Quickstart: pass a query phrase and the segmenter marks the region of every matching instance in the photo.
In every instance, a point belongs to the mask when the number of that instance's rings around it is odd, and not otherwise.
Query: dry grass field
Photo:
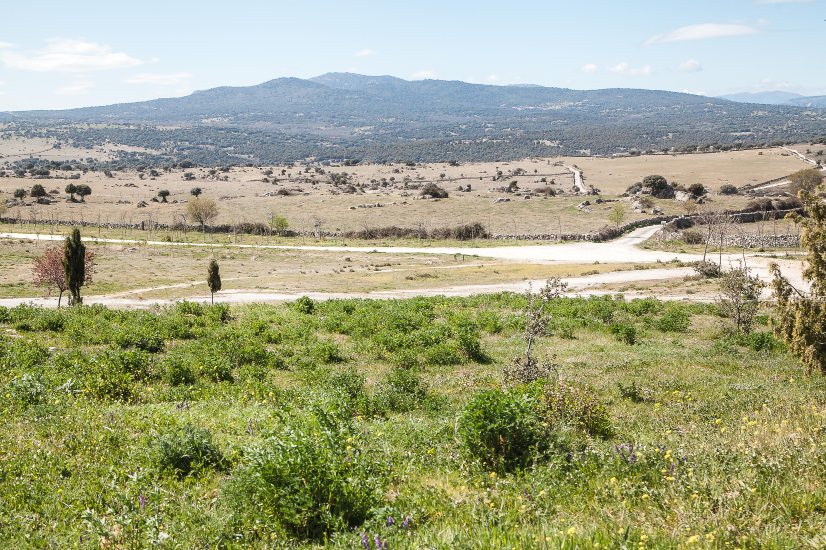
[[[229,248],[218,245],[214,247],[168,247],[145,245],[96,244],[87,236],[88,248],[96,253],[96,269],[93,283],[83,290],[89,296],[105,295],[141,299],[160,298],[167,299],[191,297],[194,293],[207,294],[206,269],[210,258],[215,257],[220,263],[224,291],[248,290],[252,292],[296,293],[306,292],[359,293],[393,290],[438,288],[460,285],[510,283],[558,276],[568,277],[632,269],[632,264],[545,265],[527,264],[461,255],[389,254]],[[29,240],[2,240],[0,298],[32,297],[45,296],[45,291],[33,285],[32,269],[34,258],[42,254],[46,246],[60,246],[60,243]]]
[[[72,183],[87,183],[94,191],[85,204],[65,202],[63,191],[72,172],[54,171],[51,179],[39,180],[9,176],[0,179],[0,198],[10,198],[14,190],[40,183],[62,199],[53,204],[11,207],[9,215],[28,220],[61,220],[137,223],[151,221],[166,223],[180,221],[192,187],[201,187],[205,196],[217,199],[221,211],[215,223],[265,222],[275,215],[285,215],[292,229],[307,232],[318,226],[322,231],[348,231],[389,226],[436,228],[481,221],[491,233],[562,233],[592,231],[607,224],[612,204],[596,205],[586,212],[575,208],[584,198],[575,194],[572,175],[565,166],[576,165],[583,170],[586,183],[600,189],[605,197],[613,197],[651,173],[686,185],[700,181],[715,192],[723,182],[744,185],[783,176],[806,166],[804,162],[780,149],[763,150],[694,155],[659,155],[611,159],[598,158],[530,159],[518,162],[465,164],[457,166],[438,164],[407,166],[401,164],[325,167],[323,175],[305,167],[241,167],[212,174],[205,168],[160,172],[157,177],[132,171],[114,173],[110,179],[98,171],[84,174]],[[416,186],[434,180],[451,194],[448,199],[422,200]],[[748,200],[744,197],[723,197],[711,194],[712,208],[740,208]],[[354,187],[349,194],[329,182],[329,174],[346,172]],[[656,201],[665,214],[681,213],[684,206],[675,201]],[[169,205],[150,201],[161,189],[170,191]],[[532,193],[543,186],[556,190],[557,197],[544,197]],[[504,193],[501,189],[515,180],[523,194]],[[648,217],[628,211],[626,221]],[[457,187],[471,185],[471,192],[458,192]],[[12,153],[12,143],[5,143],[5,154]],[[184,180],[184,172],[191,172],[193,180]],[[148,204],[144,209],[136,207],[142,200]]]

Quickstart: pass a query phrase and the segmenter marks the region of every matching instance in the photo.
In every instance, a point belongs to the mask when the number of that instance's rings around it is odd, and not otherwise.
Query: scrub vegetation
[[[0,390],[4,423],[0,427],[0,543],[3,547],[170,548],[257,547],[419,548],[668,547],[817,547],[825,544],[826,465],[824,379],[806,371],[770,332],[765,310],[754,314],[751,332],[743,332],[713,304],[698,305],[606,297],[549,299],[542,304],[547,321],[532,342],[532,354],[553,367],[530,382],[504,376],[515,358],[525,353],[526,296],[499,294],[469,298],[421,298],[405,300],[302,300],[277,306],[180,303],[151,311],[116,311],[93,305],[50,310],[24,306],[0,310]]]

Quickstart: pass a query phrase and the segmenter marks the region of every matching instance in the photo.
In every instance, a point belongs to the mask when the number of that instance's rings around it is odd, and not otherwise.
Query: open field
[[[557,364],[558,379],[501,389],[504,369],[522,349],[519,296],[503,295],[466,299],[425,299],[381,302],[347,301],[235,308],[182,305],[158,312],[115,312],[100,308],[0,310],[0,381],[4,421],[0,427],[0,545],[11,548],[56,546],[98,548],[166,546],[197,548],[225,546],[354,548],[378,535],[391,548],[526,548],[821,547],[826,533],[823,377],[805,377],[798,365],[761,326],[757,337],[730,337],[712,306],[665,305],[654,300],[626,302],[612,298],[556,301],[551,332],[535,344],[535,351]],[[519,462],[493,462],[476,440],[482,429],[501,430],[510,451],[502,457],[524,456]],[[495,422],[510,410],[525,426],[519,440],[503,427],[473,423],[476,414]],[[538,447],[523,438],[544,433]],[[283,493],[301,498],[268,498]]]
[[[436,288],[459,285],[509,283],[559,276],[567,278],[590,274],[632,269],[632,263],[543,265],[460,255],[379,254],[359,252],[334,253],[321,251],[304,251],[226,248],[219,245],[212,247],[169,247],[138,245],[88,244],[97,257],[95,281],[84,290],[87,296],[127,297],[138,300],[187,298],[194,294],[208,294],[205,275],[207,262],[213,257],[220,262],[224,292],[238,291],[288,293],[316,292],[339,293],[366,293],[379,291]],[[4,274],[0,287],[0,298],[36,297],[46,295],[32,281],[33,258],[42,254],[46,246],[60,246],[61,242],[5,241],[0,256],[0,269]]]
[[[20,218],[42,220],[55,219],[111,223],[180,222],[192,187],[202,187],[205,196],[218,200],[220,211],[215,223],[268,222],[273,215],[284,215],[293,230],[352,231],[389,226],[430,229],[480,221],[493,234],[579,233],[607,226],[612,204],[593,205],[587,212],[575,208],[583,199],[575,194],[572,174],[563,166],[576,164],[583,170],[586,184],[599,188],[606,197],[613,197],[649,174],[660,174],[681,184],[702,183],[712,190],[710,209],[742,208],[749,199],[740,196],[726,197],[713,195],[722,183],[741,185],[777,178],[806,166],[804,162],[779,149],[760,150],[694,155],[654,155],[615,159],[593,158],[533,159],[512,163],[438,164],[407,166],[401,164],[325,167],[323,173],[301,167],[237,168],[212,174],[206,168],[178,169],[152,176],[135,172],[113,172],[111,179],[100,172],[53,171],[52,175],[62,178],[80,174],[80,179],[70,182],[88,184],[94,191],[85,204],[65,202],[61,198],[55,204],[12,207],[7,214]],[[62,198],[65,179],[37,180],[10,176],[0,179],[0,198],[10,198],[13,191],[40,183]],[[447,199],[421,201],[417,187],[428,181],[435,181],[451,194]],[[656,200],[655,204],[667,214],[682,214],[685,206],[674,200]],[[348,185],[331,185],[328,174],[347,172]],[[150,201],[161,188],[170,192],[169,205]],[[534,192],[546,186],[561,195],[547,198]],[[515,180],[521,191],[516,194],[501,191]],[[648,217],[628,210],[625,222]],[[471,185],[471,192],[457,192],[459,186]],[[183,180],[186,172],[192,173],[192,181]],[[140,201],[147,202],[146,208],[136,208]],[[510,200],[495,204],[496,199]]]

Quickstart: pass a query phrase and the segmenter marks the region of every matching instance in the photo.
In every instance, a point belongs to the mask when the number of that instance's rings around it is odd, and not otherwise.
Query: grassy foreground
[[[553,321],[537,349],[558,368],[549,381],[503,387],[503,370],[522,349],[522,296],[505,294],[473,298],[314,302],[304,299],[283,306],[211,307],[188,303],[153,312],[80,308],[55,311],[30,308],[0,309],[0,546],[7,548],[176,548],[329,546],[343,548],[534,548],[821,547],[826,545],[826,408],[823,378],[806,376],[765,328],[748,338],[729,336],[714,307],[602,298],[555,300]]]

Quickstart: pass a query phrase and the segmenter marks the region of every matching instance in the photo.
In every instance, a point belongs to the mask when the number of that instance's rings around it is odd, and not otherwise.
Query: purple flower
[[[146,504],[146,499],[142,493],[140,493],[138,498],[141,511],[144,511]]]
[[[366,534],[362,532],[361,537],[362,544],[365,549],[366,550],[370,550],[370,546],[368,538]]]
[[[403,521],[402,526],[403,529],[408,529],[412,520],[412,518],[408,516],[407,515]]]
[[[377,550],[386,550],[387,548],[387,544],[381,540],[378,534],[376,534],[374,538],[374,542]]]
[[[387,526],[390,527],[392,527],[393,526],[395,522],[393,517],[392,516],[388,516],[387,522]]]

